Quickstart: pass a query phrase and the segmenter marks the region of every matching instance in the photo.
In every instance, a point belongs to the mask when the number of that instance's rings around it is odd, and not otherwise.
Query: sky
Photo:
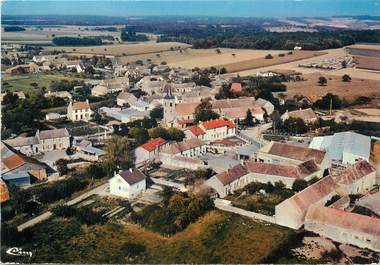
[[[37,0],[5,0],[2,4],[2,15],[93,15],[116,16],[163,16],[167,15],[190,16],[241,17],[272,17],[276,18],[293,17],[316,17],[365,15],[380,16],[380,0],[148,0],[108,0],[100,1],[68,0],[64,1],[60,0],[47,0],[43,1]]]

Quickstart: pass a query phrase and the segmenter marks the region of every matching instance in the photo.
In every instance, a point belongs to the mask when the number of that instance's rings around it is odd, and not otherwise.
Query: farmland
[[[304,75],[305,81],[297,82],[290,82],[286,83],[288,89],[288,93],[289,97],[291,97],[298,94],[308,96],[314,95],[318,96],[322,96],[328,93],[332,93],[345,98],[348,100],[353,100],[359,96],[376,97],[380,97],[380,80],[371,80],[362,78],[352,77],[351,82],[343,82],[341,78],[345,71],[338,75],[334,75],[318,73]],[[318,81],[320,76],[326,77],[328,81],[326,86],[319,86]]]
[[[67,77],[63,75],[52,75],[39,73],[37,74],[28,74],[6,75],[2,75],[2,91],[6,90],[13,91],[22,91],[26,93],[32,91],[30,90],[36,89],[30,84],[37,83],[39,88],[43,88],[44,87],[48,89],[51,82],[53,81],[64,80],[64,79],[68,80],[72,80],[72,77]]]
[[[288,229],[273,225],[258,223],[253,220],[217,211],[212,211],[190,226],[185,230],[170,237],[165,237],[128,222],[110,223],[103,225],[81,226],[69,219],[55,218],[33,227],[32,232],[37,238],[33,242],[33,246],[28,243],[23,248],[33,250],[35,254],[29,262],[106,263],[260,263],[282,247],[287,244],[292,232]],[[142,253],[127,258],[128,254],[125,246],[131,243],[142,246]]]
[[[111,36],[115,38],[119,37],[120,33],[119,31],[113,32],[102,30],[95,30],[94,31],[95,27],[71,26],[58,26],[54,27],[26,27],[26,30],[21,32],[4,32],[2,28],[2,41],[5,43],[30,43],[51,44],[51,40],[55,37],[61,37],[65,36],[76,37],[102,36]],[[120,28],[120,26],[116,26],[114,27]]]
[[[123,56],[144,54],[157,53],[165,51],[170,51],[171,48],[178,47],[184,48],[189,47],[189,45],[180,43],[171,42],[165,43],[166,42],[161,43],[150,42],[146,43],[138,43],[124,44],[106,45],[98,46],[76,47],[63,47],[57,46],[51,47],[47,47],[44,49],[48,51],[57,50],[62,50],[67,53],[75,54],[80,55],[96,55],[119,56]]]

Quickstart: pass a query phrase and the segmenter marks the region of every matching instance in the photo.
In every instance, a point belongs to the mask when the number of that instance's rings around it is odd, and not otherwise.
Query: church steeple
[[[166,96],[163,98],[168,99],[174,99],[174,97],[172,93],[172,85],[170,84],[166,84],[165,87],[166,92]]]

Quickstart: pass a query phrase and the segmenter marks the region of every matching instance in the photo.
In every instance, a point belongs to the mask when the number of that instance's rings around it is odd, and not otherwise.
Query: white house
[[[146,188],[146,177],[139,169],[131,169],[123,171],[113,177],[109,180],[110,190],[110,194],[123,197],[129,199],[135,198],[145,192]]]
[[[160,137],[157,138],[153,139],[152,139],[147,142],[144,144],[136,148],[135,153],[136,164],[146,163],[147,162],[157,160],[160,150],[167,145],[167,141]]]
[[[119,77],[119,78],[103,80],[97,85],[93,87],[91,91],[92,95],[97,96],[103,96],[110,93],[113,93],[127,90],[129,87],[129,78],[127,77]]]
[[[236,128],[235,124],[231,121],[227,119],[221,119],[210,120],[201,123],[200,125],[194,126],[186,130],[185,131],[186,138],[190,139],[195,138],[205,141],[211,142],[217,140],[222,139],[236,135]]]
[[[71,100],[67,109],[67,118],[72,121],[84,121],[88,122],[91,118],[91,116],[93,112],[90,107],[89,101],[87,100],[84,102],[74,102],[74,104]]]
[[[353,164],[360,159],[364,160],[369,161],[371,148],[371,137],[363,135],[353,132],[340,132],[330,136],[314,137],[309,147],[314,149],[323,150],[327,152],[333,161],[341,162],[345,164]]]

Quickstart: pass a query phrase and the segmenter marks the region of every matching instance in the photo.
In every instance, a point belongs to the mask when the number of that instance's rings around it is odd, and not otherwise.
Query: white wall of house
[[[92,113],[91,109],[87,109],[73,110],[69,109],[71,110],[68,110],[67,116],[70,120],[75,121],[89,121],[91,118]]]
[[[203,140],[208,141],[213,141],[226,138],[226,137],[230,137],[235,135],[235,128],[229,128],[226,126],[214,129],[204,130],[206,133],[207,134],[203,135]],[[204,129],[203,127],[202,129]]]
[[[125,198],[132,199],[143,193],[146,189],[146,181],[145,179],[132,185],[130,185],[119,175],[115,175],[114,177],[109,180],[110,188],[110,193],[113,195],[120,196]]]
[[[380,238],[376,235],[371,234],[344,228],[344,227],[337,226],[321,223],[317,221],[313,220],[305,220],[305,229],[313,232],[325,237],[333,239],[335,241],[346,244],[350,244],[358,246],[362,248],[366,248],[371,249],[375,251],[380,252]]]

